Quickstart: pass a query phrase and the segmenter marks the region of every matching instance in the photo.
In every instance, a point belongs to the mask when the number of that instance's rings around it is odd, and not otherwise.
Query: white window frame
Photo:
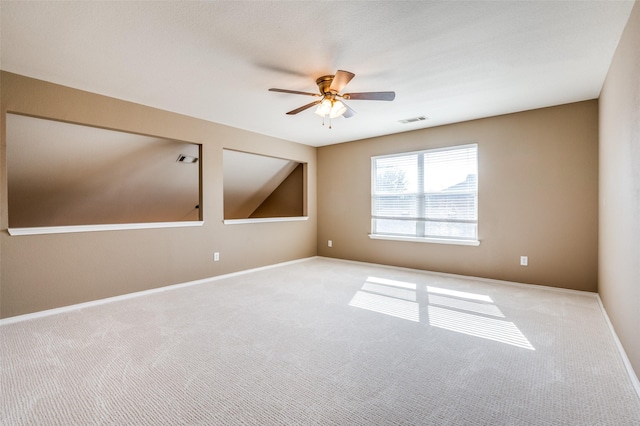
[[[416,230],[415,235],[384,233],[376,233],[376,219],[384,218],[384,216],[377,216],[375,210],[376,192],[375,194],[376,182],[376,167],[378,159],[416,155],[422,157],[427,153],[431,153],[441,151],[451,151],[461,149],[466,149],[472,147],[476,148],[476,161],[478,161],[478,144],[470,144],[408,152],[390,154],[371,157],[371,232],[368,236],[372,239],[404,241],[433,243],[475,246],[479,246],[480,242],[478,238],[478,191],[477,186],[475,194],[476,200],[475,206],[476,208],[476,221],[454,219],[449,221],[457,223],[475,223],[476,237],[434,236],[429,236],[425,235],[424,224],[430,220],[425,218],[424,205],[424,201],[426,194],[424,187],[424,164],[421,158],[418,162],[418,187],[416,193],[416,217],[394,217],[394,219],[417,221]],[[437,219],[439,223],[443,219]]]

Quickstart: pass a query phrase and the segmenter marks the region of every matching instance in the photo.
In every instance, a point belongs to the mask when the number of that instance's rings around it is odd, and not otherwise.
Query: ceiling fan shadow
[[[278,73],[291,75],[299,77],[304,77],[306,78],[311,77],[306,73],[291,69],[285,68],[281,66],[260,62],[255,62],[254,65],[262,69]]]

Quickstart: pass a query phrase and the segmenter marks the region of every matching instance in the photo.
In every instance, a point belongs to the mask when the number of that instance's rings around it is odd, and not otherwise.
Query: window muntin
[[[372,157],[372,235],[473,241],[477,240],[477,144],[467,145],[414,152]]]

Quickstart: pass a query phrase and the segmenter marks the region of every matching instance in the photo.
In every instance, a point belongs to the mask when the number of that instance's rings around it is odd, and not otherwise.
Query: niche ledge
[[[70,233],[87,232],[108,231],[121,230],[150,229],[185,227],[192,227],[203,226],[204,221],[183,221],[179,222],[160,222],[142,223],[120,224],[88,225],[63,226],[43,227],[7,228],[8,232],[11,236],[34,235]]]

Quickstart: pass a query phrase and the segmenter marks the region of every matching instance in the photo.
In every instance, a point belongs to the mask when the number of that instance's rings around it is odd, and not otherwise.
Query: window
[[[373,157],[372,164],[372,238],[404,239],[477,245],[477,144]]]

